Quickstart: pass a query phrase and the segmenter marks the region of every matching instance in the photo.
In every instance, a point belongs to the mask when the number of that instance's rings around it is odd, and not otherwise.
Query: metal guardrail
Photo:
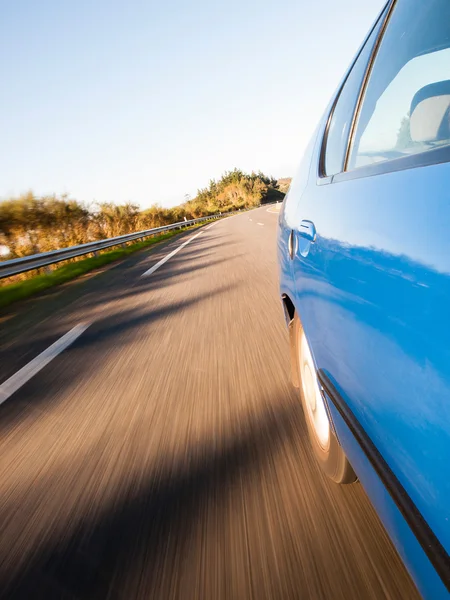
[[[36,254],[0,262],[0,279],[44,267],[76,257],[92,253],[129,242],[137,240],[163,232],[219,218],[224,215],[220,214],[186,221],[183,221],[168,225],[123,235],[115,237],[71,247],[43,253]],[[224,213],[227,215],[235,214],[234,213]]]

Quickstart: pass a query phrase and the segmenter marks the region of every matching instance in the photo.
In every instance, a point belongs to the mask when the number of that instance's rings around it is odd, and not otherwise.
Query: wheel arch
[[[281,296],[285,319],[289,335],[291,382],[295,388],[299,388],[300,384],[296,362],[295,345],[294,319],[296,312],[295,306],[290,297],[287,293],[283,293]]]
[[[283,306],[285,319],[288,326],[289,327],[290,322],[294,319],[295,313],[296,312],[294,304],[291,299],[287,293],[283,293],[281,297]]]

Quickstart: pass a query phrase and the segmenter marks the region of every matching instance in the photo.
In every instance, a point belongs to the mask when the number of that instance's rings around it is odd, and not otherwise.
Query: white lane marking
[[[0,386],[0,404],[4,403],[7,399],[41,370],[52,360],[75,341],[85,330],[89,327],[90,323],[80,323],[73,328],[32,360],[13,375],[2,384]]]
[[[149,276],[152,274],[164,264],[172,257],[176,254],[188,244],[204,232],[200,230],[200,232],[190,238],[175,249],[154,265],[149,269],[142,274],[141,277]]]
[[[281,207],[281,203],[274,206],[268,208],[267,211],[268,213],[277,214],[280,212]]]
[[[205,231],[210,229],[212,227],[218,224],[221,221],[217,221],[208,226],[204,228]]]
[[[258,222],[257,224],[261,226],[264,226],[264,223]]]
[[[250,219],[249,217],[249,221],[252,221],[251,217]]]
[[[231,216],[239,216],[237,215],[232,215],[230,216],[223,216],[217,219],[215,222],[208,226],[203,228],[203,230],[205,230],[209,229],[214,226],[220,222],[222,222],[228,219],[233,217]]]

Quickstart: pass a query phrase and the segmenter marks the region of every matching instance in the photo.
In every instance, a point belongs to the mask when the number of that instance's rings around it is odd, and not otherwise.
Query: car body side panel
[[[335,408],[332,402],[328,401],[334,424],[338,431],[341,444],[345,447],[347,455],[371,501],[378,515],[400,555],[406,567],[412,576],[419,591],[425,600],[442,600],[447,599],[449,595],[445,587],[385,487],[374,470],[347,426]]]
[[[295,280],[295,295],[292,299],[304,326],[317,366],[329,372],[343,391],[351,409],[446,550],[450,550],[450,347],[450,204],[449,199],[450,164],[447,163],[325,185],[318,185],[316,176],[320,144],[317,140],[313,154],[308,184],[291,204],[295,209],[295,217],[280,217],[280,227],[286,236],[292,227],[296,232],[298,249],[290,271],[288,267],[282,276],[282,289],[292,275]],[[317,241],[312,244],[297,234],[302,219],[313,221],[317,231]],[[337,425],[337,432],[345,451],[349,452],[348,438]]]

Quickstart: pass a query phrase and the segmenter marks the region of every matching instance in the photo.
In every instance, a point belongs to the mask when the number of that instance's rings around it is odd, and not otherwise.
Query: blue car
[[[280,290],[290,337],[293,384],[298,387],[312,446],[322,469],[338,484],[360,480],[423,597],[433,600],[450,597],[450,63],[450,0],[398,0],[388,2],[362,45],[315,131],[282,207],[279,218],[278,247]]]

